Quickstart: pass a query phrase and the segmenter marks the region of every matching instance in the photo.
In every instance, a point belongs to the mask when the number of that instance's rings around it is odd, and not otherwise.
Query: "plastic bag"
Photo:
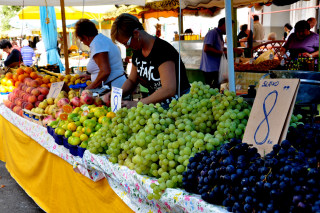
[[[219,83],[222,84],[228,82],[228,62],[226,57],[224,53],[223,53],[220,61],[219,74]]]
[[[274,50],[270,49],[272,50],[269,50],[261,54],[253,63],[254,64],[258,64],[264,61],[269,60],[270,60],[270,56],[271,54],[273,58],[274,56]]]

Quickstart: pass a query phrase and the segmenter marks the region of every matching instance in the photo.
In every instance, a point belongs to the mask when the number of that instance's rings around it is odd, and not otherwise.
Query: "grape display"
[[[237,97],[235,93],[226,91],[221,95],[217,89],[213,89],[199,82],[193,82],[190,93],[184,95],[178,100],[173,100],[170,104],[168,109],[163,109],[160,104],[152,105],[154,104],[145,105],[139,102],[137,106],[130,109],[125,108],[121,108],[111,122],[104,126],[89,140],[87,149],[92,153],[99,153],[109,155],[109,160],[114,163],[118,163],[136,171],[137,173],[147,175],[158,178],[158,184],[152,184],[153,194],[148,195],[149,199],[159,199],[163,191],[167,188],[181,187],[182,181],[182,175],[189,163],[189,158],[197,153],[205,150],[210,151],[219,149],[220,145],[235,137],[240,139],[243,135],[246,124],[250,111],[250,107],[241,97]]]
[[[228,143],[221,146],[220,150],[214,150],[210,152],[204,151],[196,154],[188,160],[190,163],[187,168],[187,171],[183,173],[183,187],[189,192],[200,194],[203,199],[210,203],[225,206],[229,212],[320,212],[320,186],[319,179],[320,145],[319,141],[320,137],[320,127],[309,125],[298,125],[298,128],[290,127],[287,140],[282,141],[281,145],[274,145],[272,151],[261,159],[256,148],[252,148],[247,144],[238,139],[233,139]]]

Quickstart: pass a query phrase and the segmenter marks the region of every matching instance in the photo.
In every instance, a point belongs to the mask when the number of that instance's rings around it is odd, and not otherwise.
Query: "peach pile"
[[[49,92],[49,89],[45,87],[39,87],[39,82],[30,78],[25,78],[22,83],[19,84],[18,87],[13,90],[13,92],[8,95],[8,100],[5,100],[4,103],[6,106],[16,113],[20,115],[22,115],[22,109],[25,109],[30,110],[35,107],[37,107],[40,103],[40,102],[44,100]]]

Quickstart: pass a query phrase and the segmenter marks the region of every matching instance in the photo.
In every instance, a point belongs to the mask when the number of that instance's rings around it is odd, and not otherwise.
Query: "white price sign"
[[[122,94],[122,90],[121,88],[113,87],[112,86],[111,99],[111,108],[112,112],[116,112],[121,108]]]

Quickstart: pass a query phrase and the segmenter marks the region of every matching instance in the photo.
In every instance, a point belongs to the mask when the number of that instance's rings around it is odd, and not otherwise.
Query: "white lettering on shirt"
[[[161,78],[155,78],[154,75],[153,71],[155,67],[153,66],[146,67],[144,66],[148,63],[144,61],[138,61],[138,59],[136,59],[137,71],[141,77],[145,77],[146,78],[150,81],[150,80],[155,81],[160,81],[160,79]],[[160,85],[162,84],[160,82],[158,83],[154,83]],[[142,64],[141,65],[141,66],[138,65]]]

